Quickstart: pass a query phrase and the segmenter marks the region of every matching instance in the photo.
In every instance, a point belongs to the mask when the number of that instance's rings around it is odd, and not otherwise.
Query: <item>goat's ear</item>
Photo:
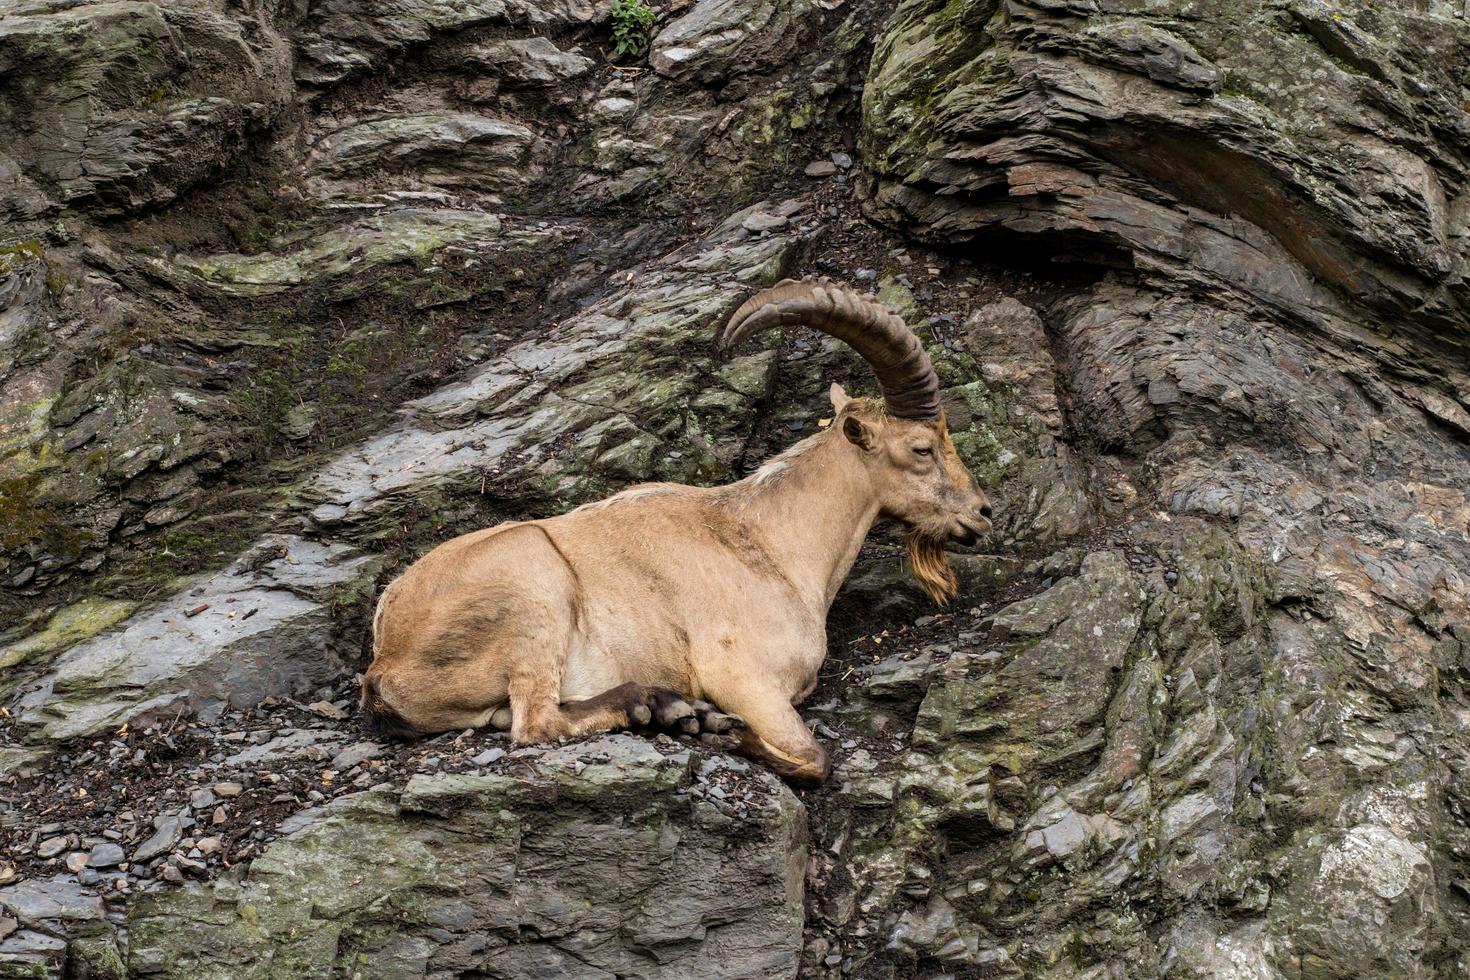
[[[864,451],[871,451],[875,446],[877,441],[876,434],[873,427],[863,420],[853,415],[846,415],[842,420],[842,426],[844,437]]]
[[[841,385],[834,382],[830,387],[829,392],[829,396],[834,413],[840,413],[843,409],[852,399],[847,394]]]

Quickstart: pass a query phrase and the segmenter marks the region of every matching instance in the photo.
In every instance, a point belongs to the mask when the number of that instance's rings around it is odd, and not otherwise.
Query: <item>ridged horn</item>
[[[824,277],[819,279],[785,280],[749,298],[738,308],[717,337],[720,350],[731,350],[752,335],[774,327],[790,328],[802,324],[839,339],[857,351],[871,365],[890,415],[903,419],[933,421],[940,416],[939,383],[927,352],[903,319],[872,295],[860,293]]]

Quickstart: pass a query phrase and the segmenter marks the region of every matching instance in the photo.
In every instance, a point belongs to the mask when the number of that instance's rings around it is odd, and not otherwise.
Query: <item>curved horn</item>
[[[719,349],[730,350],[751,335],[776,326],[787,328],[804,324],[843,341],[859,353],[873,369],[890,415],[905,419],[931,421],[940,417],[939,383],[928,354],[904,320],[871,294],[862,294],[824,278],[783,281],[749,298],[738,308],[719,335]]]

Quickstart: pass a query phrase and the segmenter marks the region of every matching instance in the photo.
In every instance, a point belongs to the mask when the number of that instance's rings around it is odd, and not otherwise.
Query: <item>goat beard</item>
[[[944,538],[925,534],[917,530],[912,530],[907,537],[908,559],[911,573],[927,594],[941,607],[946,606],[958,594],[958,583],[956,575],[947,558]]]

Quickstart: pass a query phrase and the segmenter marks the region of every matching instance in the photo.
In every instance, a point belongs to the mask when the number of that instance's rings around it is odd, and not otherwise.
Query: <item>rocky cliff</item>
[[[1470,977],[1470,57],[1470,25],[1459,0],[672,0],[661,5],[644,54],[612,60],[611,4],[578,1],[18,0],[0,10],[0,928],[0,976],[749,977]],[[384,747],[356,733],[352,693],[375,589],[432,542],[497,520],[554,513],[639,480],[728,481],[818,424],[824,380],[872,388],[851,356],[811,334],[728,361],[712,355],[712,330],[753,288],[815,272],[870,285],[920,329],[941,373],[954,440],[997,504],[997,530],[974,554],[955,556],[966,590],[954,610],[930,609],[879,535],[834,607],[829,663],[806,713],[837,765],[831,785],[795,794],[766,773],[690,742],[626,735],[520,750],[485,732]]]

